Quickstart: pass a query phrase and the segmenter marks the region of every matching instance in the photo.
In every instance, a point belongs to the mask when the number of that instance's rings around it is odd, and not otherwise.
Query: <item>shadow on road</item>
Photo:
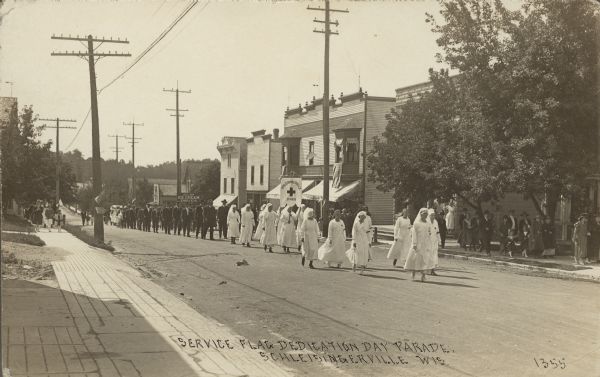
[[[458,276],[446,275],[438,274],[436,275],[440,277],[451,278],[457,279],[472,280],[478,280],[478,279],[470,277],[462,276]]]
[[[387,276],[378,275],[366,274],[362,274],[362,276],[363,276],[380,279],[398,280],[405,280],[407,279],[397,277]]]
[[[468,288],[480,288],[475,286],[458,283],[447,283],[435,281],[427,280],[426,281],[422,283],[427,284],[446,286],[450,286]]]

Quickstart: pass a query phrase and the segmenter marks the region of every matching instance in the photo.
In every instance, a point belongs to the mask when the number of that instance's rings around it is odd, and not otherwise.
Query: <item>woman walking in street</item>
[[[352,248],[346,251],[346,255],[352,264],[353,266],[353,271],[355,271],[357,267],[361,268],[360,274],[363,274],[369,259],[370,239],[370,225],[367,220],[367,213],[364,211],[359,211],[353,225],[352,234]]]
[[[306,260],[309,260],[309,268],[314,269],[313,261],[317,259],[318,246],[319,228],[318,224],[315,218],[314,210],[311,207],[304,212],[304,217],[301,229],[302,235],[302,257],[301,264],[304,266]]]
[[[296,236],[297,246],[299,253],[301,250],[302,243],[301,241],[302,237],[301,228],[304,216],[304,211],[306,210],[306,206],[305,204],[301,204],[297,211],[296,216],[295,214],[296,220]]]
[[[266,211],[266,204],[263,204],[258,215],[258,224],[253,238],[256,240],[260,241],[263,231],[264,224],[263,222],[263,218]]]
[[[267,252],[273,253],[272,249],[273,245],[277,244],[277,231],[276,227],[277,221],[277,215],[272,209],[272,203],[267,203],[266,210],[263,216],[263,220],[262,234],[259,242],[263,245],[265,252]]]
[[[396,266],[399,259],[402,267],[410,250],[411,241],[410,236],[411,223],[408,217],[406,207],[402,211],[401,216],[396,221],[394,229],[394,241],[388,252],[387,259],[393,259],[393,266]]]
[[[288,206],[287,208],[283,210],[279,220],[280,231],[279,232],[280,237],[279,242],[285,252],[288,253],[290,252],[290,248],[296,248],[296,219],[295,215],[292,211],[292,207]]]
[[[330,222],[328,228],[328,237],[324,244],[318,249],[318,259],[323,262],[327,263],[328,267],[335,267],[340,268],[345,258],[345,244],[346,234],[344,221],[341,218],[341,213],[339,209],[334,211],[334,217]]]
[[[235,204],[231,205],[227,215],[227,233],[231,241],[231,244],[236,244],[235,240],[240,234],[240,215]]]
[[[436,218],[435,209],[428,209],[428,222],[431,228],[430,231],[430,242],[429,257],[427,261],[427,268],[425,269],[431,270],[430,273],[431,275],[436,276],[435,269],[438,265],[438,251],[439,245],[441,241],[439,227]]]
[[[405,264],[404,269],[412,272],[412,277],[414,282],[416,272],[421,272],[421,281],[425,282],[425,271],[427,267],[427,259],[430,248],[431,236],[431,227],[427,220],[428,214],[428,208],[420,208],[418,217],[414,222],[411,231],[411,250],[410,250]]]
[[[240,244],[250,247],[250,241],[251,241],[255,218],[254,219],[254,214],[251,208],[250,204],[246,204],[243,211],[241,211],[241,221]]]

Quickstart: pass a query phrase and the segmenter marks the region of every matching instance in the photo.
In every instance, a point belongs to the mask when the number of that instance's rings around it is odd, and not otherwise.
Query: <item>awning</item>
[[[275,199],[279,200],[280,198],[281,185],[279,184],[274,188],[266,194],[266,198],[271,199]],[[315,180],[307,180],[303,179],[302,182],[302,191],[304,192],[311,189],[315,182]],[[304,194],[303,197],[304,199]]]
[[[360,187],[361,180],[359,180],[347,183],[342,183],[339,188],[332,188],[332,179],[329,182],[329,201],[333,202],[337,202],[352,195],[356,193]],[[321,182],[311,189],[306,192],[303,192],[303,199],[320,201],[323,197],[323,182]]]
[[[231,194],[222,194],[213,200],[213,206],[215,207],[219,207],[222,205],[222,201],[225,200],[227,201],[227,205],[231,204],[233,202],[237,199],[237,195]]]

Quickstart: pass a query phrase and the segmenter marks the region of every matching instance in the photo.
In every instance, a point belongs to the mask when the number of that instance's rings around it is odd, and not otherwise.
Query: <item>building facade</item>
[[[221,156],[220,187],[220,195],[212,201],[215,207],[221,206],[222,201],[226,199],[227,205],[234,203],[241,205],[247,203],[246,187],[247,179],[246,175],[247,171],[247,145],[246,138],[226,136],[222,138],[221,142],[216,146]]]
[[[252,137],[246,139],[247,147],[246,186],[247,196],[247,201],[253,205],[253,207],[258,208],[266,201],[266,196],[268,192],[279,184],[282,147],[279,138],[279,129],[274,129],[272,134],[266,134],[266,130],[261,130],[252,132]]]
[[[322,200],[323,187],[322,182],[324,163],[329,164],[330,180],[329,196],[333,207],[355,209],[362,205],[368,206],[374,225],[392,224],[394,212],[393,195],[378,190],[375,183],[368,180],[368,171],[365,159],[373,146],[373,137],[382,135],[387,123],[385,116],[395,105],[395,98],[368,96],[362,89],[357,92],[346,96],[342,93],[338,99],[330,98],[330,130],[329,161],[324,161],[322,113],[322,99],[313,99],[310,104],[286,111],[284,121],[284,133],[280,138],[282,145],[282,176],[302,177],[303,200],[314,201],[314,206],[319,207]],[[276,188],[268,194],[277,195]]]

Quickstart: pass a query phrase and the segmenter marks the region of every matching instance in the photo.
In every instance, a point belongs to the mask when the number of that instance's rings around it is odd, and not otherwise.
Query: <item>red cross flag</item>
[[[301,178],[281,178],[280,204],[281,206],[288,205],[288,206],[301,205],[302,195],[302,182]]]

